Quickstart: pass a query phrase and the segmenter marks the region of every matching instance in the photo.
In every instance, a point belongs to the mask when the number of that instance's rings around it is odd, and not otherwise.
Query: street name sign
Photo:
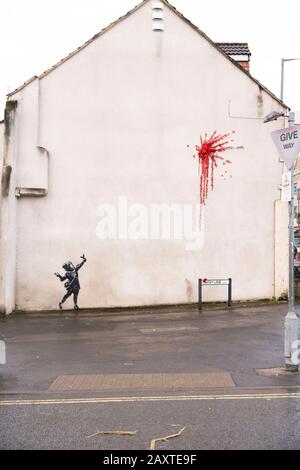
[[[290,127],[278,130],[271,133],[272,139],[277,149],[285,163],[288,170],[291,170],[294,164],[296,158],[300,150],[300,125],[295,125]]]
[[[228,307],[231,307],[232,303],[232,278],[224,279],[213,279],[202,278],[198,279],[198,306],[199,310],[202,310],[202,287],[205,286],[215,286],[224,285],[228,286],[228,299],[227,303]]]
[[[229,279],[208,279],[204,278],[206,279],[202,279],[203,284],[208,285],[229,285],[230,282]]]

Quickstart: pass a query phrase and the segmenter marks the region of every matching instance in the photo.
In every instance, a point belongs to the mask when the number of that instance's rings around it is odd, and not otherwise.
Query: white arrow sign
[[[291,170],[298,154],[300,150],[300,125],[295,125],[288,128],[281,129],[271,133],[272,139],[276,147],[285,163],[288,170]]]

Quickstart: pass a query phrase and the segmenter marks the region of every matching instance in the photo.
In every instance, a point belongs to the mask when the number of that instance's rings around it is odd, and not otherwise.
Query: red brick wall
[[[239,64],[248,72],[249,72],[250,66],[250,62],[248,61],[238,61]]]

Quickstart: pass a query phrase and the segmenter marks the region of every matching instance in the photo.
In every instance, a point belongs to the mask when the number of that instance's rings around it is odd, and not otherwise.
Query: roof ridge
[[[151,0],[143,0],[133,8],[101,30],[82,45],[51,67],[46,70],[41,74],[37,76],[35,75],[13,91],[7,94],[7,97],[10,97],[25,87],[31,82],[36,79],[41,79],[62,64],[86,47],[92,42],[114,26],[126,18],[145,4]],[[178,16],[191,26],[196,31],[214,47],[238,68],[275,100],[280,104],[288,108],[280,99],[263,85],[237,62],[233,59],[225,52],[222,49],[218,44],[222,44],[213,41],[204,32],[181,13],[167,0],[159,0],[167,6]]]

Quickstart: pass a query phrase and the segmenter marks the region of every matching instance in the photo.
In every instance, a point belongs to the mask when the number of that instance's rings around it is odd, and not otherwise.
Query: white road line
[[[202,395],[180,396],[182,395],[174,396],[158,396],[122,397],[100,398],[87,398],[53,399],[9,400],[0,401],[0,406],[14,406],[19,405],[23,406],[34,405],[65,405],[88,404],[102,404],[117,403],[140,402],[171,401],[185,401],[232,400],[261,400],[284,399],[300,399],[300,392],[296,392],[294,393],[267,393],[219,395]]]

